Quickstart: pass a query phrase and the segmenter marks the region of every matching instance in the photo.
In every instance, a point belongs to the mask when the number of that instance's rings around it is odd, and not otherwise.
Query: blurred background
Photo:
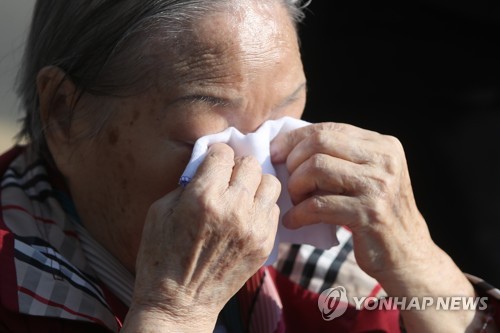
[[[17,74],[17,70],[20,59],[22,55],[23,47],[34,2],[33,0],[1,0],[0,3],[0,153],[9,148],[14,142],[13,137],[17,134],[19,126],[18,120],[21,116],[17,99],[14,90],[14,81]]]
[[[347,1],[313,0],[301,30],[304,65],[309,81],[309,98],[305,115],[306,120],[345,122],[398,137],[405,147],[417,203],[428,223],[435,242],[450,254],[464,271],[484,278],[496,286],[500,286],[500,131],[500,58],[498,32],[500,28],[500,5],[483,0],[468,1],[424,0],[407,4],[367,1]],[[31,11],[34,1],[22,0],[1,0],[0,6],[0,151],[7,149],[18,126],[17,120],[20,116],[12,88]]]
[[[348,123],[398,137],[405,147],[417,203],[428,223],[435,242],[450,254],[464,271],[480,276],[500,287],[500,142],[500,18],[500,3],[481,0],[472,1],[422,0],[417,2],[359,1],[331,1],[313,0],[301,31],[304,62],[309,81],[309,97],[305,117],[312,121],[328,120]]]

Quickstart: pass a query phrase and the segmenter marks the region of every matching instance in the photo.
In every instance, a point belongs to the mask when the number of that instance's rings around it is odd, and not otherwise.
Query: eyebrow
[[[210,94],[194,94],[181,97],[177,101],[197,102],[201,102],[209,104],[213,106],[218,106],[233,107],[237,108],[243,104],[243,98],[225,98]],[[276,105],[273,109],[277,109],[285,106],[293,102],[297,99],[299,93],[304,89],[307,91],[307,83],[303,82],[289,95],[283,99],[280,103]]]
[[[242,98],[232,99],[224,98],[209,94],[192,94],[194,95],[189,95],[181,97],[176,101],[195,102],[201,102],[209,104],[212,106],[229,106],[236,107],[242,104]]]

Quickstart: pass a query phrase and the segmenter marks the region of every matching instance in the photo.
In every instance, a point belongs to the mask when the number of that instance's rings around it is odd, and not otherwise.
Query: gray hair
[[[145,74],[139,47],[126,47],[133,40],[147,41],[158,27],[162,29],[162,38],[174,37],[183,32],[189,23],[207,11],[217,9],[216,5],[231,3],[227,0],[83,0],[37,0],[35,7],[22,65],[18,74],[17,92],[25,112],[21,130],[18,137],[28,139],[36,151],[45,159],[51,159],[45,140],[45,133],[39,111],[39,102],[36,85],[37,74],[45,66],[56,66],[62,69],[77,87],[80,95],[84,92],[100,95],[118,95],[135,86]],[[311,1],[295,0],[280,0],[287,8],[296,27],[304,19],[304,9]],[[94,115],[105,119],[108,115]],[[100,126],[96,126],[96,134],[99,130]],[[140,38],[133,38],[139,34]]]

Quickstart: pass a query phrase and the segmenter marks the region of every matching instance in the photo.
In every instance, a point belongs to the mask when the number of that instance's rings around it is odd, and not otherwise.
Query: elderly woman
[[[22,133],[29,143],[15,147],[1,157],[0,274],[0,332],[106,332],[358,332],[497,332],[492,315],[494,289],[488,295],[483,281],[463,273],[433,241],[414,200],[403,149],[396,138],[340,123],[311,124],[275,137],[270,147],[273,164],[286,163],[290,179],[285,189],[273,175],[265,174],[254,156],[236,156],[227,144],[214,143],[188,186],[179,186],[179,180],[198,138],[233,127],[246,134],[256,131],[266,120],[301,117],[306,99],[306,85],[296,28],[304,14],[299,0],[77,0],[67,1],[45,0],[37,1],[18,88],[26,114]],[[282,244],[277,262],[264,266],[274,244],[279,216],[277,201],[280,191],[288,191],[294,204],[281,221],[287,228],[297,229],[320,222],[339,227],[340,245],[329,250],[315,249],[308,245]],[[408,297],[487,297],[487,306],[441,312],[433,308],[406,308],[403,302],[390,309],[355,305],[352,297],[381,296]],[[321,292],[342,286],[349,296],[349,304],[335,302],[334,295],[322,312]],[[326,317],[339,309],[338,318]]]

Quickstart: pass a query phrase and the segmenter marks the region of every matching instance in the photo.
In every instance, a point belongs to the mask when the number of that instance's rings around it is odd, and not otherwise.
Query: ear
[[[68,145],[71,135],[71,119],[77,95],[77,91],[76,87],[63,70],[55,66],[48,66],[41,69],[38,74],[36,79],[37,91],[39,99],[39,110],[43,128],[45,129],[45,136],[48,144],[53,155],[61,153],[58,149]]]

